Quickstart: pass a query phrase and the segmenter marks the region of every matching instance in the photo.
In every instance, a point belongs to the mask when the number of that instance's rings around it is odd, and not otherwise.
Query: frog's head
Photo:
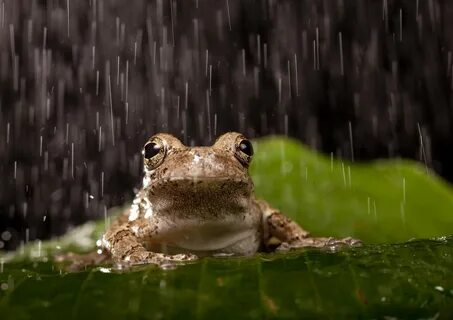
[[[217,208],[242,204],[249,200],[253,189],[253,184],[248,172],[248,168],[253,156],[253,148],[251,142],[239,133],[229,132],[219,137],[213,145],[208,147],[188,147],[184,145],[174,136],[162,133],[152,136],[145,145],[142,152],[144,160],[144,167],[145,175],[143,183],[143,187],[152,203],[167,207],[182,206],[191,203],[195,206],[212,207]]]

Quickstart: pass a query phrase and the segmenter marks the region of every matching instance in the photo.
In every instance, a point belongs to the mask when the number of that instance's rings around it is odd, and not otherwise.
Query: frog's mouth
[[[172,194],[173,193],[183,193],[181,194],[205,192],[213,194],[227,192],[251,194],[253,188],[253,184],[250,179],[240,178],[224,177],[218,176],[214,177],[208,176],[186,176],[184,177],[172,176],[155,183],[149,188],[151,192],[158,192],[158,191]]]

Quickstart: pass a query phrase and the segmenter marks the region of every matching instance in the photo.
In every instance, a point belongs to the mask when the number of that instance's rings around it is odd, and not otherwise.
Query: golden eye
[[[252,143],[248,140],[243,138],[241,139],[240,139],[236,146],[236,157],[243,165],[248,166],[252,159],[252,157],[254,153]]]
[[[150,169],[154,169],[158,167],[163,161],[165,157],[167,149],[165,144],[163,140],[157,137],[153,137],[150,141],[146,143],[143,149],[142,153],[144,158],[144,162],[146,166]]]

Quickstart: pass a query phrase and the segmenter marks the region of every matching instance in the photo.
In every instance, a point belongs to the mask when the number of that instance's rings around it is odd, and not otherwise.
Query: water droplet
[[[100,270],[99,271],[103,273],[111,273],[111,269],[109,268],[102,267],[98,269]]]
[[[2,231],[1,237],[4,241],[8,241],[10,240],[12,236],[10,232],[8,231],[4,231],[3,233]]]
[[[444,288],[441,286],[436,286],[434,287],[435,289],[436,290],[440,292],[444,292]]]

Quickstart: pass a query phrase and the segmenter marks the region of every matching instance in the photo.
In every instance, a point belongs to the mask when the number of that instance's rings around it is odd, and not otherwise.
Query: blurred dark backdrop
[[[159,0],[155,1],[85,0],[0,0],[0,247],[13,248],[23,241],[62,233],[72,225],[103,216],[108,208],[131,199],[141,177],[140,149],[147,137],[159,131],[167,131],[175,134],[188,144],[208,144],[221,132],[238,130],[251,137],[277,133],[296,137],[315,149],[354,161],[386,157],[406,157],[422,161],[448,180],[453,180],[452,154],[452,70],[453,2],[432,0],[384,1],[340,0],[325,1],[227,0]]]

